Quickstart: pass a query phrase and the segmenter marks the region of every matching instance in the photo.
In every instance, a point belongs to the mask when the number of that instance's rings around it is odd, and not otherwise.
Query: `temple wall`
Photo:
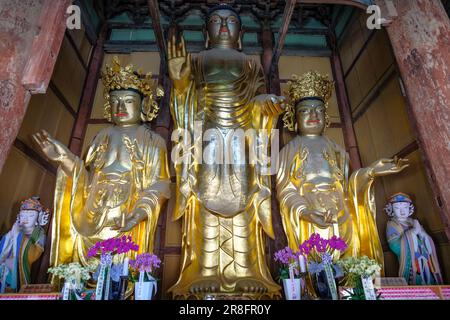
[[[45,160],[42,155],[36,152],[36,148],[30,135],[44,129],[57,139],[68,145],[82,92],[91,50],[91,46],[85,36],[84,28],[80,30],[68,30],[65,35],[50,84],[45,94],[33,95],[28,108],[19,133],[16,139],[0,176],[0,235],[9,230],[15,221],[19,206],[21,201],[34,195],[39,195],[44,206],[52,209],[56,168]]]
[[[369,165],[376,160],[382,158],[389,158],[396,155],[409,159],[411,164],[406,170],[399,174],[381,178],[375,184],[377,211],[377,224],[384,251],[387,276],[397,276],[398,270],[397,258],[389,249],[385,235],[387,216],[383,210],[388,197],[397,192],[404,192],[412,196],[416,209],[413,217],[418,219],[434,240],[436,245],[441,266],[445,281],[450,281],[450,246],[444,231],[444,227],[429,184],[427,179],[422,155],[417,145],[414,129],[408,117],[408,110],[407,101],[402,93],[400,79],[386,30],[372,31],[366,28],[365,14],[361,14],[352,21],[340,46],[340,51],[353,118],[355,131],[363,166]]]

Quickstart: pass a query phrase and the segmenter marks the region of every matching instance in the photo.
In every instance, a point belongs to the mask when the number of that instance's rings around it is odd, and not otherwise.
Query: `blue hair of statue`
[[[211,8],[208,12],[206,17],[208,21],[211,16],[215,11],[222,10],[229,10],[233,12],[237,17],[241,26],[242,26],[242,21],[240,16],[236,9],[231,6],[227,4],[220,4]]]

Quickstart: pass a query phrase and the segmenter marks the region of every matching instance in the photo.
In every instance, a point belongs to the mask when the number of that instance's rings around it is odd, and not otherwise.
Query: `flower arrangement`
[[[123,236],[116,238],[110,238],[106,240],[97,242],[94,246],[90,248],[87,254],[87,257],[90,258],[97,256],[100,252],[101,256],[105,255],[124,254],[130,251],[139,251],[139,246],[133,242],[131,236]]]
[[[125,285],[120,281],[121,275],[128,277],[128,257],[123,257],[131,251],[139,251],[139,246],[132,241],[132,236],[124,236],[115,238],[111,238],[98,242],[87,251],[87,258],[92,258],[100,254],[100,264],[94,276],[97,282],[95,297],[96,300],[103,300],[116,299],[120,296],[121,288]],[[122,262],[120,261],[124,258]]]
[[[343,276],[342,270],[337,265],[333,263],[333,256],[336,251],[341,252],[345,251],[348,247],[345,241],[338,237],[334,236],[329,239],[324,239],[319,234],[313,233],[310,238],[302,243],[299,247],[300,254],[306,256],[308,260],[308,271],[313,275],[315,291],[318,296],[324,299],[338,300],[337,288],[335,279]]]
[[[333,263],[332,256],[336,250],[342,252],[346,250],[348,246],[344,240],[338,237],[334,236],[329,239],[324,239],[318,234],[312,234],[309,239],[305,241],[299,246],[299,250],[300,254],[306,256],[308,259],[308,268],[310,273],[316,274],[321,272],[324,268],[325,264],[333,265],[333,267],[337,267]],[[339,270],[334,269],[339,274]]]
[[[96,267],[95,265],[89,265],[86,267],[81,266],[78,262],[73,262],[75,263],[66,264],[51,268],[48,269],[48,273],[52,273],[57,276],[61,279],[63,279],[68,282],[75,282],[78,286],[83,282],[88,281],[91,277],[90,273],[94,271]]]
[[[365,300],[366,296],[362,282],[364,278],[369,278],[371,279],[377,275],[381,270],[381,266],[375,260],[371,259],[366,256],[361,257],[351,257],[340,260],[337,263],[343,270],[346,278],[345,285],[354,289],[350,291],[346,290],[350,295],[350,300]]]
[[[381,271],[381,266],[374,260],[367,257],[367,256],[361,257],[351,257],[340,260],[336,263],[343,269],[345,275],[348,277],[348,285],[355,285],[355,279],[361,277],[365,278],[372,277],[372,278]]]
[[[279,273],[279,280],[290,279],[289,270],[292,267],[294,274],[295,279],[300,277],[300,272],[298,263],[299,255],[299,251],[294,253],[292,249],[288,247],[286,247],[274,253],[274,260],[280,264]]]
[[[138,255],[135,260],[130,260],[130,266],[134,269],[140,272],[145,272],[152,273],[154,270],[159,268],[161,263],[161,260],[154,254],[147,253],[143,253]]]
[[[154,271],[160,267],[161,261],[155,254],[148,253],[144,253],[138,255],[135,260],[130,260],[130,266],[136,272],[132,272],[132,281],[135,282],[135,300],[151,300],[153,295],[157,290],[157,281],[152,274]]]

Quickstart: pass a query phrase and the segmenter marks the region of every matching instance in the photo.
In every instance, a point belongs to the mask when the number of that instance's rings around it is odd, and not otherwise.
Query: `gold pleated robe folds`
[[[90,147],[85,162],[78,158],[72,174],[67,176],[62,169],[58,167],[54,204],[55,210],[52,223],[52,242],[50,264],[56,266],[72,262],[79,262],[83,265],[98,263],[98,259],[87,260],[86,256],[88,249],[98,241],[124,235],[131,235],[134,242],[139,245],[139,253],[146,252],[153,252],[155,231],[161,206],[170,195],[170,180],[168,168],[166,146],[164,140],[158,135],[149,130],[144,124],[137,128],[135,139],[131,140],[123,136],[123,142],[127,149],[131,163],[131,171],[119,172],[104,172],[106,153],[115,151],[110,149],[109,138],[112,126],[99,132]],[[121,232],[115,229],[115,219],[124,219],[133,209],[138,207],[144,209],[148,217],[128,232]],[[137,254],[129,252],[128,257],[133,258]]]
[[[308,154],[303,145],[301,136],[297,136],[281,150],[279,158],[279,168],[277,176],[277,196],[280,203],[280,211],[283,225],[288,241],[289,247],[295,250],[314,233],[318,233],[325,238],[329,238],[335,235],[345,240],[348,245],[347,250],[340,255],[335,253],[334,258],[354,256],[366,256],[377,261],[382,267],[384,263],[383,253],[376,225],[376,214],[374,194],[372,185],[374,180],[369,168],[358,169],[348,179],[349,171],[349,159],[347,153],[342,147],[325,137],[328,147],[326,158],[331,169],[334,183],[326,188],[319,186],[312,186],[304,181],[304,171],[305,163],[308,159]],[[322,229],[300,218],[298,213],[302,208],[317,209],[322,212],[332,203],[337,204],[338,208],[337,222],[328,228]]]
[[[240,74],[233,79],[225,80],[218,76],[213,80],[207,78],[205,62],[206,50],[193,57],[192,68],[193,77],[183,93],[172,90],[171,101],[171,112],[176,129],[184,129],[185,133],[173,148],[179,147],[190,140],[198,146],[202,144],[201,163],[194,155],[193,149],[182,151],[187,160],[176,165],[177,185],[176,203],[173,216],[174,220],[183,218],[182,229],[182,247],[181,274],[176,284],[169,290],[175,298],[188,298],[192,292],[202,293],[214,291],[226,294],[245,293],[253,287],[264,287],[269,296],[278,295],[280,288],[272,279],[266,263],[265,250],[265,233],[273,239],[274,235],[272,226],[270,176],[261,174],[257,163],[249,165],[249,158],[243,160],[243,155],[248,156],[249,149],[267,148],[268,144],[262,145],[258,137],[246,137],[247,151],[240,153],[233,142],[233,129],[255,129],[257,133],[262,129],[271,130],[276,123],[278,117],[268,117],[261,114],[260,109],[252,100],[265,86],[261,65],[242,54]],[[202,157],[214,157],[228,148],[235,162],[231,164],[209,164]],[[203,130],[214,129],[219,136],[208,140],[201,135],[195,135],[194,123],[201,126]]]

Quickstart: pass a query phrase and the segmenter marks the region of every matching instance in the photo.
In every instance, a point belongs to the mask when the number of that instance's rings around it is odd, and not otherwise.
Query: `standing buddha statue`
[[[155,99],[155,93],[162,95],[161,89],[156,90],[156,85],[149,74],[145,76],[133,71],[133,65],[122,67],[118,58],[114,57],[112,67],[107,66],[102,78],[104,86],[105,108],[105,117],[114,124],[99,132],[91,143],[84,161],[75,155],[63,144],[44,131],[34,134],[33,138],[46,157],[59,165],[57,175],[54,199],[55,211],[52,223],[52,242],[50,260],[50,265],[55,266],[75,261],[85,265],[89,264],[86,255],[89,248],[99,241],[114,237],[130,235],[135,243],[139,244],[139,252],[153,252],[155,231],[161,206],[170,195],[169,186],[170,182],[165,141],[160,136],[150,130],[142,121],[149,121],[156,117],[158,109]],[[129,252],[130,257],[136,253]],[[118,264],[123,261],[113,261]]]
[[[290,103],[283,118],[286,127],[292,131],[298,130],[299,134],[280,151],[277,179],[277,192],[284,230],[287,236],[289,247],[295,250],[314,233],[320,234],[322,238],[327,239],[335,235],[346,241],[348,248],[341,256],[366,256],[377,261],[380,265],[384,265],[383,253],[376,225],[376,212],[374,195],[372,186],[376,177],[398,173],[408,166],[407,160],[397,159],[382,159],[373,163],[368,167],[357,170],[349,175],[349,158],[344,148],[323,135],[325,129],[329,121],[327,113],[328,102],[332,94],[333,84],[327,77],[312,71],[300,77],[294,76],[293,81],[288,82],[288,91]],[[336,250],[334,258],[338,258],[339,254]]]
[[[210,10],[206,19],[206,49],[194,56],[186,53],[184,39],[178,44],[174,36],[169,42],[169,73],[173,83],[171,98],[171,113],[177,130],[187,132],[197,142],[194,131],[196,126],[216,133],[208,141],[200,141],[204,159],[183,155],[186,161],[176,164],[177,190],[174,220],[183,218],[181,273],[175,285],[169,290],[175,298],[191,297],[202,299],[205,293],[230,294],[247,294],[256,298],[262,294],[269,296],[278,295],[280,288],[273,280],[266,264],[265,245],[265,234],[274,238],[271,215],[270,176],[259,171],[258,164],[249,162],[247,156],[258,148],[269,147],[260,145],[255,137],[246,136],[246,153],[235,141],[237,131],[253,130],[258,133],[265,129],[269,132],[276,124],[278,115],[283,111],[284,98],[273,95],[265,94],[265,80],[260,64],[240,51],[242,42],[241,20],[237,12],[230,5],[219,5]],[[231,159],[230,163],[218,160],[217,155],[224,155]],[[175,148],[187,142],[186,136],[177,142]]]

